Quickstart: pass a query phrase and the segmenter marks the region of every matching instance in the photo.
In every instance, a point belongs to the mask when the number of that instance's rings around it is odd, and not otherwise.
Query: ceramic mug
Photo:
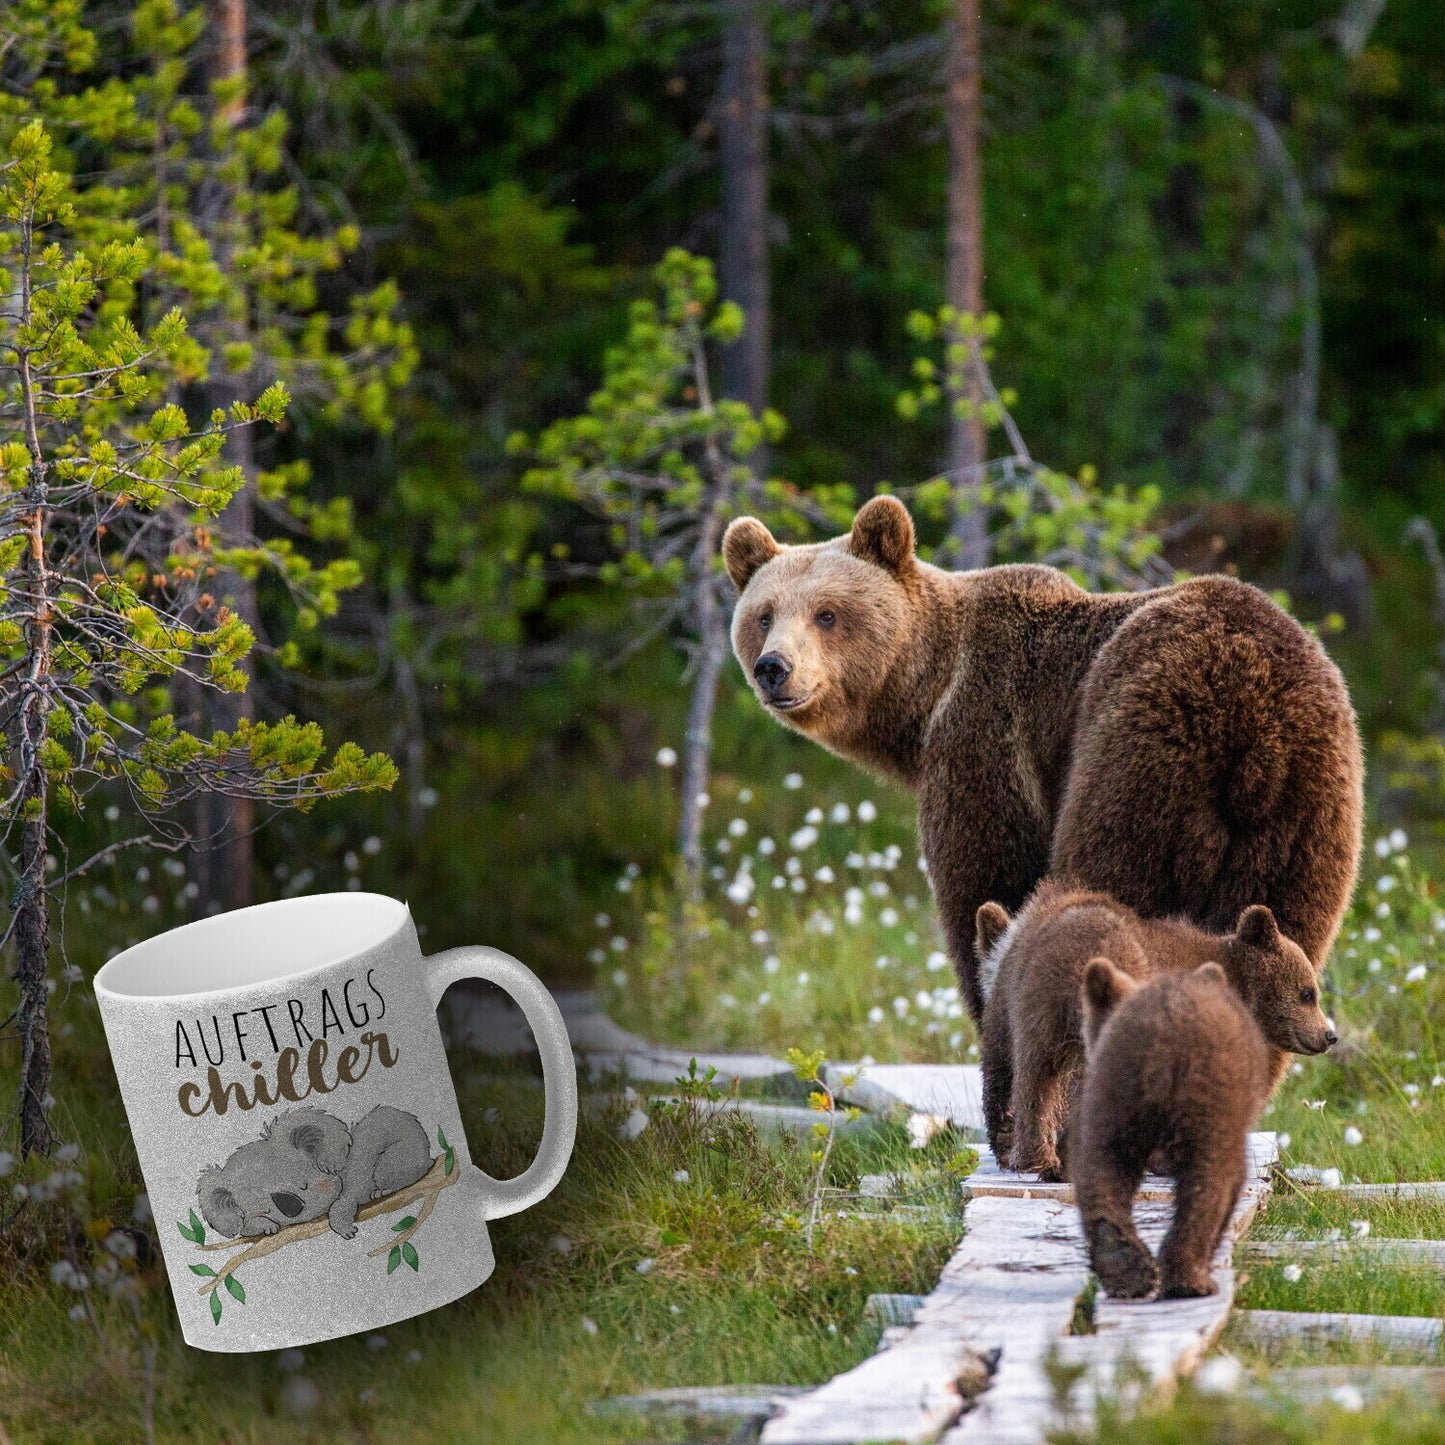
[[[267,1351],[380,1328],[455,1300],[487,1279],[495,1265],[485,1222],[528,1208],[555,1187],[570,1158],[578,1114],[575,1067],[561,1014],[538,978],[515,959],[487,947],[463,947],[424,958],[407,905],[381,895],[352,892],[286,899],[208,918],[149,939],[109,960],[96,975],[95,990],[187,1343],[214,1351]],[[468,976],[498,984],[520,1004],[541,1053],[546,1109],[542,1141],[532,1166],[513,1180],[495,1181],[471,1163],[435,1011],[447,985]]]

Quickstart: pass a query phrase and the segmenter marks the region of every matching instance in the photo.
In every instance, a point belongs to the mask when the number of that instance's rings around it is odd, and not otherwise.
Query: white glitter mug
[[[407,905],[382,895],[353,892],[286,899],[204,919],[144,941],[108,961],[96,975],[95,990],[187,1343],[210,1351],[267,1351],[380,1328],[455,1300],[487,1280],[495,1265],[485,1222],[526,1209],[551,1191],[569,1163],[578,1116],[575,1066],[562,1017],[540,980],[517,960],[487,947],[462,947],[424,958]],[[520,1004],[541,1053],[546,1117],[537,1156],[526,1172],[507,1182],[492,1179],[471,1163],[435,1010],[447,986],[469,976],[498,984]]]

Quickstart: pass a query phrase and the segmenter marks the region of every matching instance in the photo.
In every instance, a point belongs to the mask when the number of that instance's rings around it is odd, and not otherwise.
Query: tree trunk
[[[253,901],[255,803],[252,799],[205,793],[195,803],[196,874],[201,912],[208,913],[246,906]],[[229,130],[244,122],[246,111],[247,51],[247,0],[210,0],[208,13],[211,83],[225,87],[215,115]],[[219,520],[218,531],[225,545],[245,544],[254,535],[252,486],[253,452],[250,429],[238,428],[227,437],[226,459],[242,467],[247,479]],[[248,693],[207,694],[204,707],[204,726],[211,731],[233,731],[242,718],[255,718],[255,702]],[[215,183],[208,218],[211,239],[224,266],[235,243],[230,231],[237,223],[229,189]],[[255,631],[259,620],[254,582],[229,572],[216,579],[215,595],[228,598],[231,606]],[[249,379],[221,374],[204,386],[206,410],[228,409],[235,400],[249,399]],[[227,341],[244,340],[244,322],[222,321],[211,341],[217,354]],[[218,353],[213,365],[222,364]]]
[[[200,912],[209,914],[247,906],[254,901],[254,855],[255,801],[249,797],[232,797],[216,792],[203,792],[195,801],[195,874]],[[243,468],[248,480],[219,518],[218,531],[228,546],[243,543],[254,534],[254,506],[250,480],[253,459],[250,428],[235,428],[227,438],[226,457]],[[254,719],[256,711],[252,692],[234,693],[203,689],[204,731],[233,733],[242,719]],[[255,630],[260,626],[254,583],[232,571],[218,575],[214,590]],[[205,387],[208,407],[226,407],[246,394],[247,387],[225,378]]]
[[[21,595],[26,601],[24,691],[16,720],[16,780],[23,785],[19,874],[12,902],[19,1000],[15,1018],[21,1041],[19,1107],[21,1157],[48,1152],[53,1141],[47,1115],[51,1075],[47,978],[49,930],[46,866],[48,847],[48,779],[43,758],[49,730],[49,689],[54,645],[53,583],[46,553],[48,513],[48,476],[39,432],[39,412],[29,350],[17,350],[25,446],[29,454],[28,513],[19,565]],[[27,214],[21,224],[20,271],[20,325],[28,328],[32,319],[33,215]]]
[[[43,769],[36,768],[27,801],[40,806],[40,818],[22,825],[21,872],[14,900],[14,935],[17,964],[15,979],[19,994],[16,1021],[21,1043],[19,1114],[21,1156],[49,1152],[53,1142],[48,1116],[51,1069],[47,982],[49,935],[48,898],[45,889],[46,830],[46,782]]]
[[[757,414],[767,406],[770,363],[770,271],[768,237],[768,42],[766,5],[760,0],[730,0],[724,25],[719,124],[721,183],[720,294],[742,307],[747,322],[742,337],[721,351],[723,395],[746,403]],[[761,449],[748,459],[757,475],[766,475],[767,463]]]
[[[947,126],[949,145],[945,302],[956,311],[981,319],[984,310],[983,211],[981,136],[981,29],[980,0],[955,0],[948,65]],[[984,399],[979,357],[973,357],[965,369],[964,399],[972,403],[972,416],[960,417],[951,408],[946,468],[951,478],[954,501],[949,537],[960,569],[984,567],[989,559],[986,519],[976,500],[987,455],[987,431],[978,409]]]
[[[701,801],[709,785],[713,719],[720,675],[728,654],[729,646],[726,614],[717,597],[716,581],[710,578],[705,581],[699,608],[700,640],[686,722],[682,776],[682,792],[679,831],[679,850],[687,877],[695,889],[703,868],[702,835],[705,808]]]

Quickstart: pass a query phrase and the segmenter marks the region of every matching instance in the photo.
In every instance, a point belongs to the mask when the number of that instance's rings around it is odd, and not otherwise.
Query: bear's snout
[[[304,1208],[303,1202],[297,1195],[287,1192],[272,1192],[271,1200],[279,1211],[288,1218],[295,1218],[301,1214]]]
[[[753,672],[758,683],[770,696],[776,694],[786,683],[792,674],[793,668],[779,652],[769,652],[761,656],[754,665]]]

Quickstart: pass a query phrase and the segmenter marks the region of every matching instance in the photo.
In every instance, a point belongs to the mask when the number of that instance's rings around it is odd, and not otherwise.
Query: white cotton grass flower
[[[869,1024],[875,1026],[880,1024],[884,1021],[885,1015],[884,1009],[880,1006],[876,1005],[870,1008],[867,1016]]]
[[[1354,1147],[1363,1143],[1363,1134],[1356,1126],[1350,1125],[1345,1128],[1342,1138],[1345,1144]]]
[[[869,823],[875,820],[877,816],[877,808],[872,801],[866,799],[857,804],[856,815],[859,821],[863,823]]]
[[[899,915],[896,909],[889,907],[881,911],[879,917],[880,924],[886,928],[892,928],[898,926],[899,921]]]
[[[825,885],[832,884],[835,880],[836,875],[830,866],[824,865],[815,871],[814,876],[814,881]]]
[[[803,851],[810,847],[818,841],[819,834],[817,828],[810,823],[794,832],[789,839],[790,846],[795,853]]]
[[[803,776],[797,772],[791,772],[784,776],[782,783],[784,788],[791,791],[795,791],[801,789],[804,784]]]
[[[678,755],[676,750],[669,746],[664,746],[658,750],[655,760],[660,767],[671,768],[678,763]]]
[[[636,1273],[644,1276],[650,1273],[655,1266],[656,1262],[654,1258],[648,1257],[637,1262],[634,1267]]]
[[[948,967],[948,959],[945,953],[935,950],[928,955],[925,966],[929,972],[936,972]]]
[[[1281,1271],[1281,1276],[1286,1283],[1296,1283],[1301,1280],[1303,1273],[1302,1267],[1298,1264],[1293,1262],[1284,1266]]]
[[[635,1139],[647,1128],[650,1122],[650,1116],[639,1107],[633,1107],[625,1119],[616,1126],[616,1135],[625,1142]]]
[[[809,809],[805,815],[805,822],[810,825],[819,825],[823,823],[825,816],[823,810],[816,806]]]
[[[1357,1219],[1350,1222],[1350,1235],[1353,1240],[1363,1240],[1369,1236],[1371,1229],[1371,1221],[1364,1219]]]
[[[1245,1382],[1246,1372],[1239,1360],[1228,1354],[1221,1354],[1208,1359],[1195,1373],[1193,1384],[1198,1393],[1210,1396],[1221,1396],[1235,1394]]]
[[[611,975],[611,980],[614,986],[621,988],[625,987],[628,981],[628,975],[626,971],[620,968],[614,970]]]
[[[1281,1151],[1287,1150],[1291,1142],[1291,1135],[1287,1132],[1279,1132],[1276,1137],[1277,1148]]]
[[[1413,966],[1405,973],[1405,983],[1415,983],[1423,981],[1427,975],[1427,968],[1425,964],[1421,963]]]
[[[916,1150],[925,1148],[938,1134],[949,1128],[949,1119],[944,1115],[915,1112],[908,1115],[907,1126],[911,1148]]]
[[[1349,1413],[1359,1413],[1365,1409],[1365,1398],[1358,1387],[1349,1383],[1343,1383],[1329,1391],[1328,1400],[1342,1411]]]
[[[835,825],[845,825],[851,821],[851,810],[846,803],[839,802],[830,809],[829,820]]]
[[[1381,893],[1385,893],[1391,891],[1399,882],[1398,878],[1393,875],[1387,874],[1380,877],[1375,884],[1376,890]]]
[[[768,945],[771,941],[771,934],[766,930],[761,928],[752,931],[750,935],[750,941],[753,945],[761,947]]]
[[[588,1335],[594,1337],[598,1335],[599,1331],[599,1327],[596,1321],[589,1317],[583,1316],[580,1321],[580,1328]]]
[[[760,1007],[766,1007],[771,1001],[772,996],[770,991],[764,990],[759,994],[757,1002]]]
[[[550,1237],[548,1241],[548,1247],[551,1252],[563,1257],[570,1255],[573,1251],[573,1244],[569,1237],[561,1234],[557,1234]]]
[[[797,983],[799,987],[806,987],[810,981],[810,975],[808,971],[804,970],[799,972],[797,976]]]
[[[1396,827],[1390,832],[1389,841],[1392,849],[1397,853],[1405,851],[1408,846],[1408,836],[1402,828]]]
[[[880,970],[890,967],[892,961],[890,957],[886,955],[881,955],[875,961],[875,967]]]
[[[731,819],[728,825],[728,831],[731,836],[737,838],[743,837],[748,832],[748,824],[746,820],[740,817]]]
[[[763,969],[766,974],[773,975],[777,974],[781,966],[780,958],[775,955],[769,955],[763,962]]]
[[[675,1183],[689,1183],[691,1178],[690,1173],[687,1169],[681,1168],[673,1172],[672,1178]]]
[[[11,1153],[7,1151],[0,1151],[0,1178],[6,1177],[13,1171],[16,1161],[15,1156]]]

